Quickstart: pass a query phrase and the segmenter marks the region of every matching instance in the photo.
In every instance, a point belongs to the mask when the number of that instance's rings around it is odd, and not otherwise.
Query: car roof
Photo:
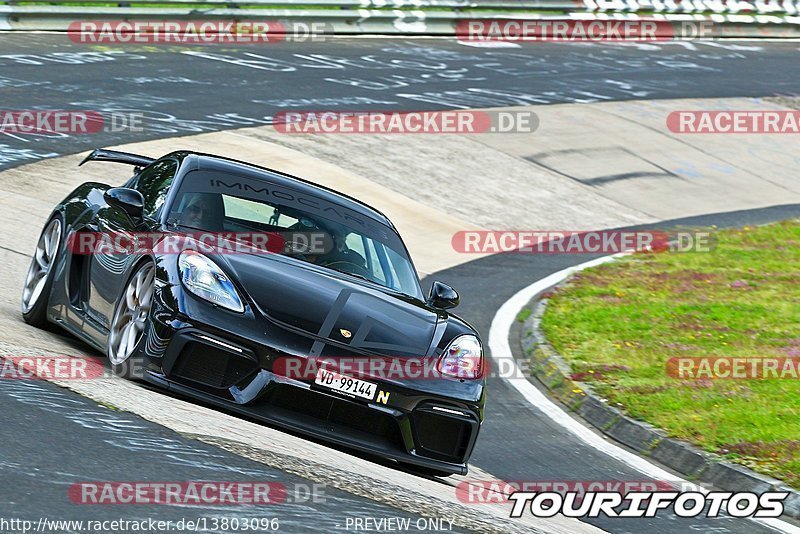
[[[188,168],[195,170],[205,170],[225,172],[265,180],[274,184],[291,188],[303,193],[335,203],[374,220],[389,227],[396,232],[394,225],[383,213],[365,203],[345,194],[307,180],[272,169],[246,162],[216,155],[190,151],[177,151],[163,157],[172,157],[184,163],[188,163]]]

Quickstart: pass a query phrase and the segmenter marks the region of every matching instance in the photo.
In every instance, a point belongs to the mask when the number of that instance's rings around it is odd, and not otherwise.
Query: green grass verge
[[[599,394],[631,416],[665,429],[668,433],[800,488],[800,380],[782,379],[681,380],[667,376],[666,363],[670,357],[800,357],[800,220],[766,226],[716,232],[717,246],[711,253],[640,253],[581,273],[552,295],[543,320],[544,334],[571,365],[574,379],[590,383]]]

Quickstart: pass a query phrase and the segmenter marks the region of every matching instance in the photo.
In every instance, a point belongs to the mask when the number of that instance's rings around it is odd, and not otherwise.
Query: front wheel
[[[155,267],[152,262],[147,261],[136,268],[117,301],[110,327],[107,346],[107,355],[116,373],[127,378],[133,378],[133,367],[135,363],[131,357],[135,352],[143,337],[153,302],[155,283]]]
[[[27,323],[40,328],[47,326],[47,308],[54,277],[55,264],[61,243],[63,232],[63,226],[61,217],[57,215],[48,222],[39,239],[24,283],[21,302],[21,309],[23,318]]]

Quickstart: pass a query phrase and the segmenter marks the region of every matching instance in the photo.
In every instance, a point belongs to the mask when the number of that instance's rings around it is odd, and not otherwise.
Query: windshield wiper
[[[362,275],[338,269],[324,265],[319,265],[325,268],[339,273],[348,275],[368,282],[383,288],[384,286],[377,282]]]
[[[368,282],[381,288],[382,289],[391,291],[396,293],[414,298],[418,298],[415,296],[391,287],[382,284],[378,282],[359,274],[339,270],[334,268],[326,267],[331,270],[357,278]]]
[[[382,287],[384,287],[380,284],[362,275],[328,267],[330,269],[340,273],[355,277],[368,282],[378,285]]]
[[[179,228],[177,227],[201,231],[209,231],[205,229],[188,225],[180,223],[175,219],[170,219],[166,221],[166,227],[170,229]]]

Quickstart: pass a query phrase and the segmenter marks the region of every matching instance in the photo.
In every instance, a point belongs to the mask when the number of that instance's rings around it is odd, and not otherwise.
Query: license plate
[[[316,374],[315,383],[322,386],[344,393],[356,396],[370,400],[374,398],[377,388],[376,384],[337,373],[337,372],[325,369],[319,369]]]

